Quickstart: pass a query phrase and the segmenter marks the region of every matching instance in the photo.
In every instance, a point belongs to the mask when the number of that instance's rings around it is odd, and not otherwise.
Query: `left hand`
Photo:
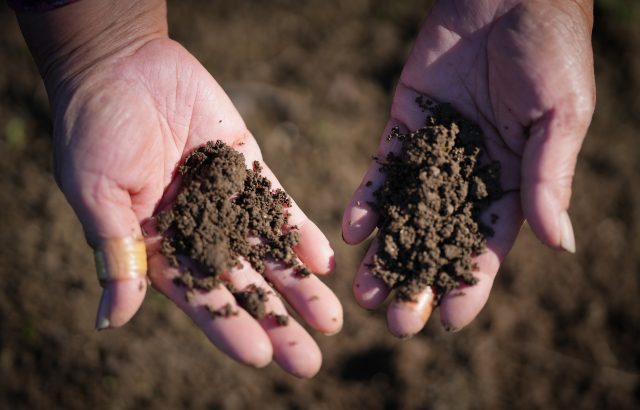
[[[439,0],[420,31],[397,86],[391,110],[391,117],[384,131],[376,156],[382,159],[399,145],[386,139],[392,127],[399,126],[406,132],[424,126],[425,114],[415,103],[416,96],[422,95],[439,102],[449,102],[461,113],[479,124],[485,135],[485,144],[490,157],[502,164],[502,185],[506,195],[490,207],[486,214],[496,214],[495,235],[487,240],[487,252],[474,259],[479,268],[477,285],[461,287],[443,298],[440,311],[441,321],[447,330],[458,330],[474,319],[486,302],[500,264],[514,243],[524,216],[540,240],[554,248],[575,252],[573,230],[567,213],[575,164],[594,109],[595,91],[591,44],[592,4],[589,0],[567,1],[537,0],[533,1],[511,0],[491,1]],[[355,244],[365,240],[376,227],[377,216],[368,204],[384,177],[374,160],[347,207],[343,219],[343,237],[348,244]],[[396,336],[410,336],[421,330],[432,311],[432,297],[426,292],[416,296],[417,303],[395,301],[390,304],[387,316],[389,329]],[[390,293],[383,282],[373,276],[368,266],[375,251],[375,240],[353,281],[356,300],[365,308],[376,308]]]

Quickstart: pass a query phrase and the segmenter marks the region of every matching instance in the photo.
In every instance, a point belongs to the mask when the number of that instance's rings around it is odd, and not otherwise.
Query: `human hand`
[[[111,29],[109,41],[114,34],[123,33],[129,37],[122,47],[110,47],[105,55],[94,54],[101,44],[93,44],[87,52],[91,59],[72,53],[63,62],[46,65],[43,74],[51,100],[54,117],[55,172],[57,181],[82,223],[88,242],[95,249],[110,253],[109,243],[125,238],[142,238],[141,223],[152,219],[156,212],[170,204],[176,194],[175,169],[186,155],[209,140],[221,140],[244,154],[248,165],[258,160],[263,168],[262,174],[271,180],[275,188],[281,186],[262,159],[259,147],[226,94],[197,60],[179,45],[166,37],[166,25],[146,32],[139,27]],[[277,326],[271,316],[257,321],[236,304],[233,295],[223,286],[186,300],[185,289],[174,284],[172,279],[179,274],[157,250],[158,237],[147,237],[146,242],[149,253],[148,265],[151,284],[180,307],[223,352],[240,362],[259,367],[264,366],[273,359],[285,370],[300,377],[312,377],[321,365],[321,354],[315,342],[300,324],[291,317],[287,326]],[[342,308],[334,294],[314,275],[304,278],[268,260],[264,278],[247,263],[223,275],[222,279],[240,291],[252,285],[271,290],[270,282],[310,326],[326,334],[336,333],[342,327]],[[138,309],[145,295],[147,281],[144,276],[105,282],[97,320],[98,329],[118,327],[126,323]],[[333,268],[333,252],[323,234],[294,203],[289,210],[289,224],[298,226],[301,240],[295,249],[301,261],[314,273],[327,275]],[[231,303],[238,315],[213,319],[205,307],[218,308]],[[286,309],[279,297],[270,297],[265,309],[276,314],[286,314]],[[92,1],[82,1],[50,13],[76,13],[76,7],[89,7]],[[161,16],[152,17],[153,22],[163,21],[164,5],[153,0],[152,14],[161,6]],[[22,16],[21,25],[37,24],[23,19],[38,18]]]
[[[499,217],[491,226],[496,232],[487,242],[487,251],[474,259],[478,267],[476,285],[460,287],[443,298],[440,307],[440,319],[447,330],[459,330],[474,319],[486,302],[500,264],[514,243],[524,216],[540,240],[554,248],[574,252],[576,244],[568,212],[575,163],[594,110],[595,91],[591,43],[592,1],[557,2],[549,0],[524,1],[516,0],[487,1],[441,0],[436,3],[421,30],[397,85],[390,116],[376,155],[379,159],[399,149],[399,143],[386,139],[394,125],[406,132],[424,126],[425,114],[415,102],[419,95],[440,102],[450,102],[463,115],[475,121],[485,133],[485,144],[491,159],[499,161],[502,166],[501,184],[506,194],[485,212]],[[380,186],[384,176],[374,160],[347,207],[342,222],[344,241],[354,245],[367,238],[377,225],[377,214],[367,203],[374,200],[373,192]],[[390,331],[398,337],[419,333],[432,311],[433,294],[427,290],[412,302],[394,300],[388,307],[387,320]],[[368,309],[375,308],[385,300],[390,291],[381,280],[373,276],[369,266],[377,245],[375,238],[355,277],[353,290],[358,303]]]

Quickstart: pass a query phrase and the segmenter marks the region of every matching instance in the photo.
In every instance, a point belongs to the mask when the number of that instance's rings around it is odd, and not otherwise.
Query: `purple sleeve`
[[[28,12],[41,12],[51,10],[74,2],[79,0],[7,0],[8,5],[12,8],[17,11]]]

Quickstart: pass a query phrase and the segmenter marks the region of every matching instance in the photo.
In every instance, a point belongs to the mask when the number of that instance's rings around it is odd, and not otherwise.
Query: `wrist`
[[[51,101],[55,100],[55,96],[61,85],[78,81],[92,68],[108,60],[113,60],[133,53],[142,46],[153,39],[168,37],[165,0],[145,0],[141,1],[119,0],[108,1],[94,0],[83,0],[43,13],[18,13],[18,21],[44,82]]]

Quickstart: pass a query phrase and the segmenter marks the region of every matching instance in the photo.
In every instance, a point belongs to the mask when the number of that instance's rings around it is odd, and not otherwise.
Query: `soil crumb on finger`
[[[170,209],[157,215],[156,220],[157,231],[164,234],[161,251],[171,265],[180,269],[180,275],[173,282],[187,289],[187,297],[197,291],[208,291],[222,284],[220,274],[241,265],[240,256],[248,261],[257,272],[263,273],[265,268],[264,260],[268,258],[283,263],[288,267],[301,272],[309,272],[297,260],[293,248],[299,241],[298,231],[288,225],[288,209],[292,202],[282,189],[272,189],[270,181],[261,175],[261,165],[256,161],[251,169],[246,169],[243,155],[222,142],[207,143],[190,154],[178,170],[183,179],[180,192]],[[257,287],[252,287],[239,292],[231,289],[240,305],[258,319],[266,316],[264,303],[268,298],[267,292]]]
[[[268,299],[267,291],[261,288],[255,286],[251,286],[247,289],[233,294],[238,304],[255,318],[258,319],[262,319],[267,315],[266,310],[265,303]]]
[[[489,205],[503,195],[500,180],[500,164],[487,158],[484,145],[484,136],[479,126],[462,116],[449,104],[437,104],[419,97],[416,101],[424,111],[429,111],[423,128],[402,135],[396,126],[387,138],[401,140],[402,147],[398,154],[391,153],[384,159],[378,160],[386,179],[374,193],[376,201],[374,205],[380,217],[378,223],[380,246],[373,259],[372,273],[396,291],[396,298],[407,301],[427,287],[433,287],[436,305],[443,296],[463,283],[471,285],[475,284],[473,256],[483,252],[486,245],[486,237],[493,235],[493,230],[481,221],[480,216]]]
[[[211,314],[212,318],[220,318],[218,317],[227,318],[233,316],[238,316],[238,311],[234,309],[230,303],[227,303],[220,308],[216,309],[208,305],[205,306],[206,310]]]

